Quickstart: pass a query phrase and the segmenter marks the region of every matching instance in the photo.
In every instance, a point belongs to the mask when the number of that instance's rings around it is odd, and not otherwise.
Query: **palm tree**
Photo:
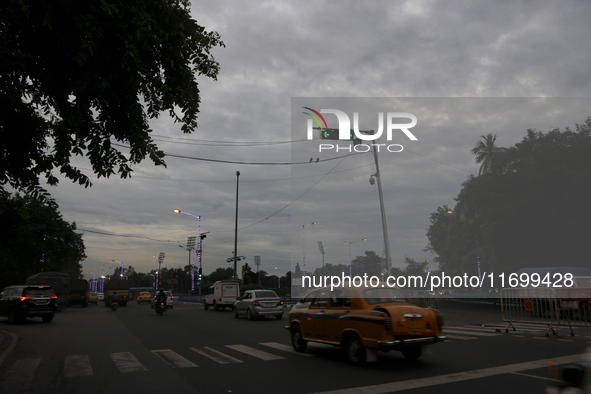
[[[495,145],[496,135],[490,133],[485,136],[481,136],[482,140],[477,143],[477,145],[470,151],[476,156],[475,160],[477,164],[481,164],[479,171],[479,175],[486,172],[491,172],[492,166],[495,156],[500,153],[505,152],[508,148],[500,148]]]

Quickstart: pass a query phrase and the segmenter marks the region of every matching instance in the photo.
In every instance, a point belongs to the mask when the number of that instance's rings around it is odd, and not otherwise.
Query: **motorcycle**
[[[156,311],[158,315],[163,315],[166,309],[164,302],[157,302],[156,305]]]
[[[117,310],[118,306],[118,303],[115,301],[114,300],[111,304],[111,309],[113,312]]]

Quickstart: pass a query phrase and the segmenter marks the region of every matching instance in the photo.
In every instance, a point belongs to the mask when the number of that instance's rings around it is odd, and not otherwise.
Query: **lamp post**
[[[236,202],[235,223],[235,235],[234,256],[234,278],[237,278],[237,244],[238,222],[238,207],[239,185],[239,179],[240,173],[238,170],[236,173],[237,180],[236,187]]]
[[[104,269],[101,268],[102,274],[100,278],[101,279],[103,279],[100,282],[100,292],[103,292],[104,288],[104,280],[105,276],[104,273]],[[97,270],[99,269],[97,268],[96,268]]]
[[[201,250],[201,217],[200,215],[196,215],[183,211],[179,209],[174,209],[175,214],[176,213],[181,213],[196,218],[198,221],[198,250]],[[194,291],[195,289],[195,258],[193,254],[192,270],[191,275],[191,290]],[[199,260],[198,264],[200,265],[201,257],[200,252],[198,256]]]
[[[276,267],[275,266],[276,271],[277,269],[279,273],[278,280],[278,289],[282,288],[281,287],[281,283],[280,281],[281,279],[281,275],[280,268]]]
[[[344,243],[349,245],[349,249],[350,265],[350,278],[352,281],[352,265],[351,248],[351,244],[352,244],[358,241],[344,241]],[[359,241],[366,241],[367,239],[368,238],[364,238]]]
[[[93,285],[91,285],[91,291],[96,291],[96,276],[95,274],[91,272],[87,272],[88,274],[92,274],[93,276]]]
[[[306,225],[301,226],[303,227],[302,233],[303,235],[303,266],[302,277],[305,275],[306,271],[305,252],[305,228],[308,226],[314,225],[318,223],[315,221],[311,223]],[[302,287],[303,285],[303,278],[302,280]]]
[[[121,264],[120,278],[124,277],[123,276],[123,263],[119,261],[113,260],[111,261]]]
[[[389,276],[391,273],[391,261],[389,241],[387,227],[386,218],[383,195],[380,172],[379,167],[378,157],[375,146],[372,151],[376,168],[376,173],[371,175],[369,181],[372,186],[377,178],[381,215],[383,234],[386,259],[385,267],[382,267],[382,280],[384,275],[384,268]]]

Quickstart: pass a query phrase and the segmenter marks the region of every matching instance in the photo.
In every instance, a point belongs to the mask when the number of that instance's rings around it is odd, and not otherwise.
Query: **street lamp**
[[[303,266],[302,277],[304,276],[306,272],[305,253],[305,227],[317,224],[317,222],[315,221],[311,223],[306,225],[301,226],[303,227],[302,234],[303,232]],[[303,285],[303,279],[302,281],[302,287]]]
[[[350,265],[350,278],[352,281],[352,265],[351,248],[351,244],[352,244],[358,241],[344,241],[344,243],[349,245],[349,249]],[[364,238],[359,241],[366,241],[367,239],[368,238]]]
[[[113,262],[120,263],[121,265],[120,278],[124,277],[123,276],[122,271],[123,273],[123,263],[119,261],[113,260],[112,260]]]
[[[387,274],[390,275],[392,266],[391,265],[391,261],[389,240],[387,228],[386,218],[383,195],[379,165],[378,158],[375,145],[373,145],[372,153],[373,153],[376,170],[376,173],[371,175],[369,181],[370,185],[374,185],[375,179],[377,179],[378,187],[378,192],[380,204],[382,227],[383,232],[384,246],[386,258],[385,267],[382,267],[382,279],[384,275],[384,270],[386,270]]]
[[[276,271],[277,269],[279,273],[278,282],[278,287],[280,290],[281,285],[280,287],[280,283],[281,275],[280,268],[276,267],[275,266]]]
[[[234,256],[234,277],[236,280],[237,276],[237,244],[238,222],[238,208],[239,184],[239,180],[240,172],[236,171],[237,180],[236,189],[236,200],[235,221],[235,235]]]
[[[196,215],[183,211],[179,209],[174,209],[175,214],[176,213],[180,213],[188,215],[198,219],[198,251],[199,249],[198,258],[198,265],[200,268],[201,260],[201,240],[202,242],[201,235],[201,217],[200,215]],[[194,291],[195,289],[195,282],[194,278],[195,274],[195,258],[193,257],[191,278],[191,290]]]
[[[93,285],[91,285],[91,291],[96,291],[96,276],[95,274],[91,272],[87,272],[88,274],[92,274],[93,276]]]

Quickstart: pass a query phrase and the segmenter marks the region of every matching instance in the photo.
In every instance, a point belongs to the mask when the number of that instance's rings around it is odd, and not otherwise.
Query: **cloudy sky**
[[[236,171],[240,171],[238,253],[254,266],[254,256],[261,256],[261,269],[273,273],[289,271],[291,263],[302,262],[303,249],[309,270],[323,264],[317,241],[323,242],[326,263],[349,263],[348,241],[360,241],[351,245],[353,257],[369,250],[384,254],[377,185],[368,182],[376,167],[370,153],[343,157],[346,153],[318,152],[318,141],[304,141],[307,118],[301,107],[334,108],[360,113],[360,129],[377,129],[377,112],[408,112],[417,115],[416,142],[399,133],[394,135],[392,143],[403,144],[404,152],[379,154],[393,266],[402,266],[405,256],[431,261],[433,256],[424,251],[430,212],[445,204],[453,206],[463,180],[479,171],[470,150],[484,133],[496,133],[498,146],[510,146],[520,141],[529,127],[543,131],[575,125],[591,115],[588,71],[591,67],[591,28],[588,22],[591,4],[584,1],[556,2],[532,1],[300,1],[193,1],[192,14],[199,24],[220,34],[227,48],[216,48],[214,54],[221,67],[217,81],[200,80],[202,100],[198,131],[191,135],[183,135],[179,126],[164,117],[153,122],[154,138],[165,153],[184,157],[166,157],[167,168],[144,163],[136,167],[132,179],[95,179],[93,188],[85,189],[64,180],[51,191],[66,221],[75,222],[83,233],[88,257],[83,263],[84,272],[117,267],[115,259],[144,273],[157,267],[155,255],[166,253],[165,265],[171,269],[188,264],[189,254],[184,249],[188,237],[197,235],[197,219],[172,212],[176,208],[201,216],[201,232],[210,232],[204,242],[204,273],[231,265],[225,261],[234,251],[234,222],[236,198]],[[337,127],[336,116],[328,115],[329,127]],[[316,220],[316,225],[305,227],[305,245],[302,228]]]

